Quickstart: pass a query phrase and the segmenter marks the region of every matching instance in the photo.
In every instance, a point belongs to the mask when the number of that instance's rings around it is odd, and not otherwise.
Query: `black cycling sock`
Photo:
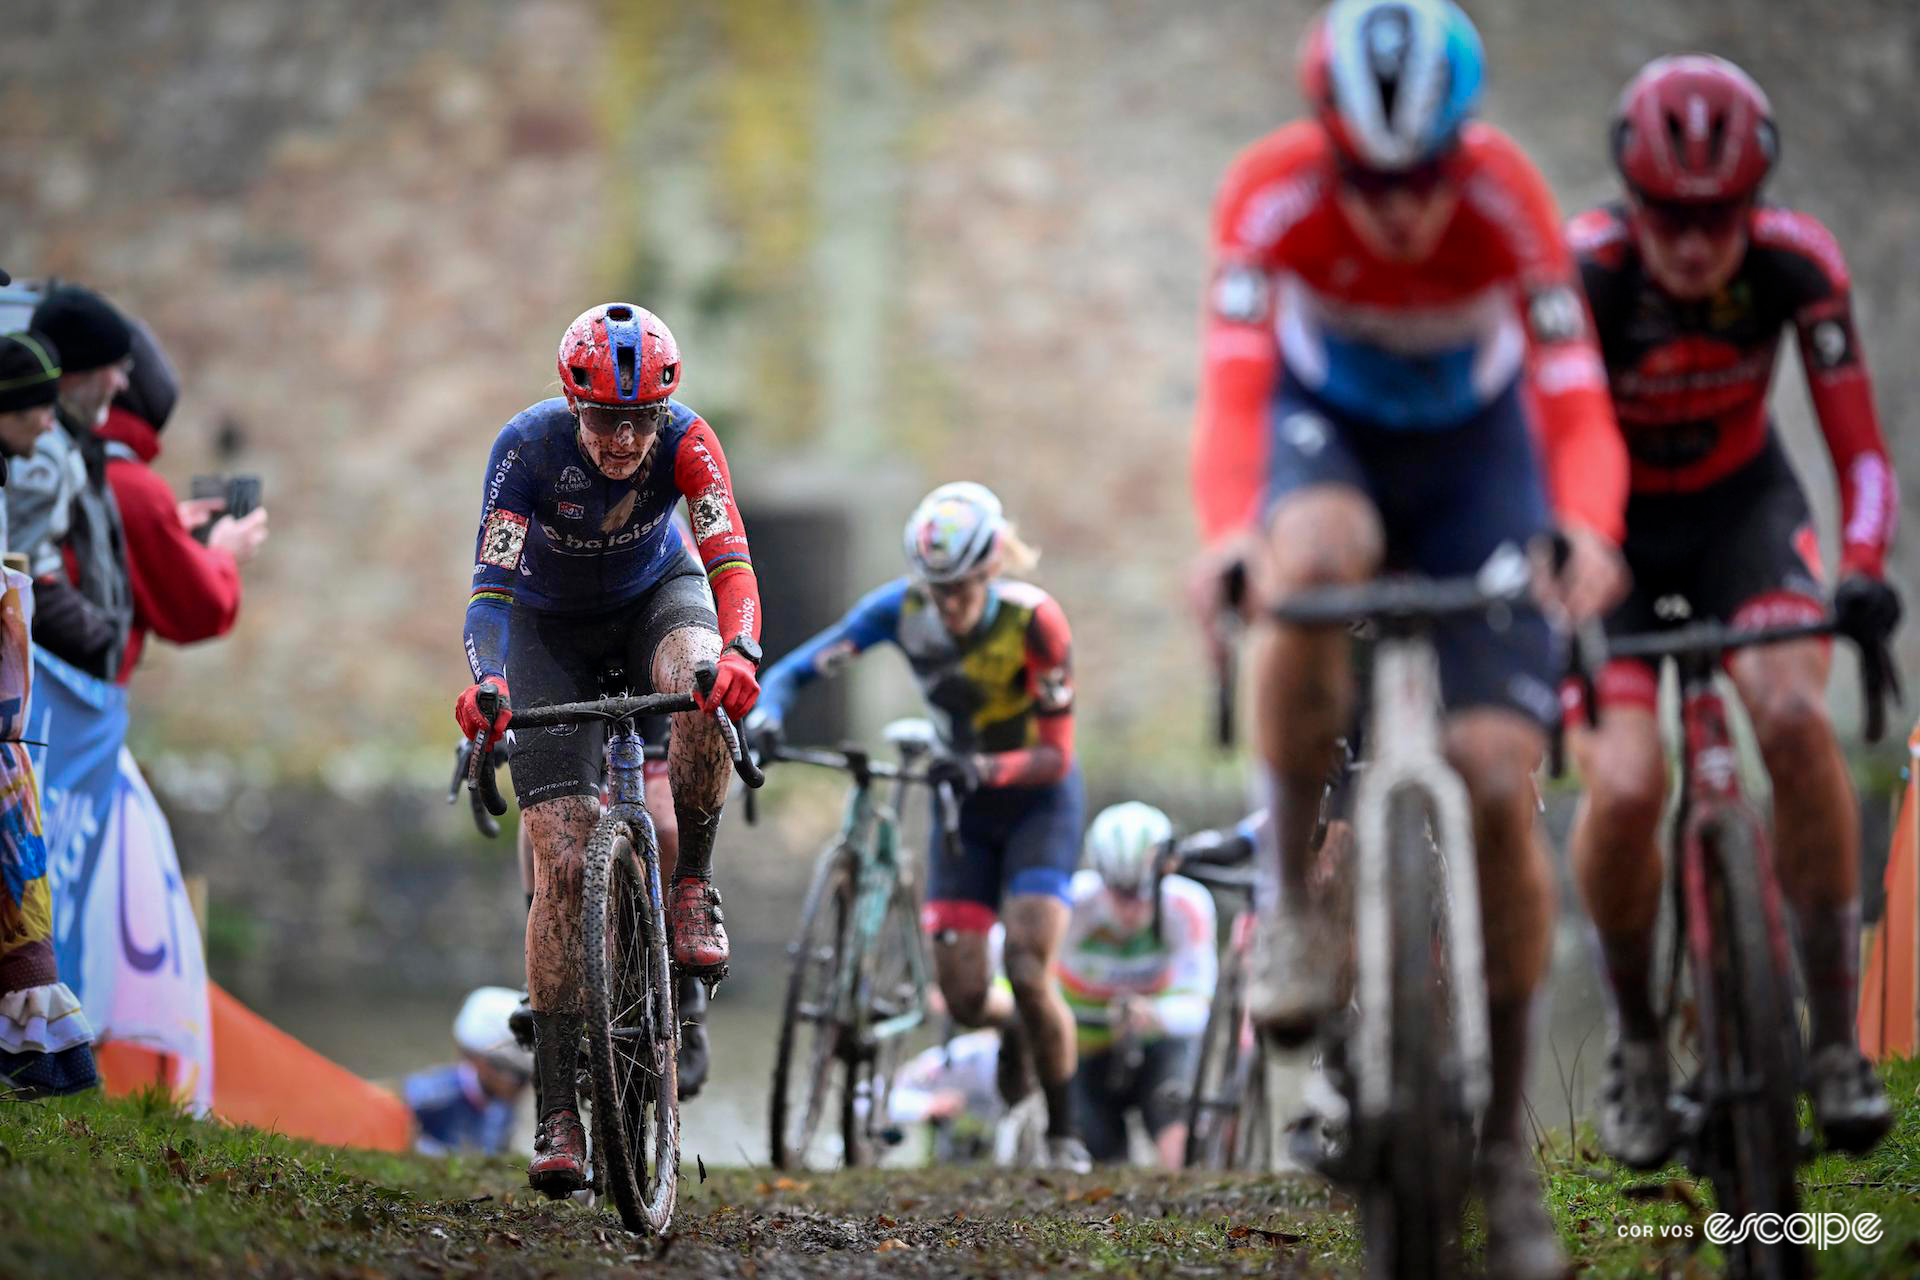
[[[719,812],[694,811],[684,808],[676,801],[675,812],[679,827],[680,841],[674,879],[693,878],[710,880],[712,876],[712,855],[720,819]]]
[[[536,1010],[532,1014],[535,1031],[535,1056],[541,1096],[537,1101],[538,1119],[558,1110],[577,1110],[577,1056],[582,1030],[583,1017],[577,1013],[543,1013]]]
[[[1047,1137],[1059,1137],[1074,1136],[1076,1132],[1072,1110],[1072,1102],[1070,1080],[1057,1083],[1043,1083],[1042,1088],[1047,1110]]]
[[[1810,1042],[1814,1049],[1837,1043],[1854,1044],[1858,977],[1860,907],[1857,899],[1838,905],[1805,906],[1795,910],[1800,956],[1806,982],[1810,1024]]]
[[[682,973],[676,978],[678,1009],[682,1023],[690,1022],[705,1023],[708,1006],[708,994],[705,982],[698,977]]]
[[[1643,931],[1594,929],[1594,935],[1606,983],[1609,1002],[1617,1031],[1626,1041],[1647,1042],[1660,1040],[1661,1030],[1652,1005],[1651,978],[1654,932],[1651,927]]]
[[[1525,1147],[1524,1089],[1533,1031],[1534,997],[1528,996],[1520,999],[1492,1000],[1489,1008],[1490,1094],[1482,1131],[1483,1148],[1505,1142]]]

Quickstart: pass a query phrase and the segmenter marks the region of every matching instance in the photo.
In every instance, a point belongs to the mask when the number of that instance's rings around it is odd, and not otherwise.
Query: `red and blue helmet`
[[[680,380],[680,357],[675,339],[663,322],[649,311],[627,303],[609,303],[591,308],[573,321],[562,336],[556,357],[562,388],[570,406],[584,402],[614,405],[663,401],[673,394]]]
[[[1345,161],[1360,168],[1385,173],[1402,172],[1429,163],[1451,150],[1476,106],[1483,79],[1483,48],[1475,26],[1453,0],[1336,0],[1317,18],[1302,47],[1298,73],[1303,94]]]

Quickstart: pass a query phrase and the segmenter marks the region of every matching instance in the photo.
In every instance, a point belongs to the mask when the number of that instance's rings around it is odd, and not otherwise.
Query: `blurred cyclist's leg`
[[[1817,640],[1742,650],[1729,667],[1751,719],[1759,749],[1774,784],[1774,827],[1779,874],[1795,918],[1810,1017],[1810,1088],[1816,1116],[1829,1143],[1843,1150],[1865,1151],[1891,1127],[1891,1109],[1881,1084],[1857,1048],[1855,1031],[1859,935],[1859,827],[1857,806],[1845,760],[1827,713],[1825,695],[1830,666],[1829,645]]]
[[[1261,858],[1261,927],[1255,941],[1249,1002],[1254,1018],[1276,1036],[1297,1042],[1310,1034],[1335,1000],[1334,968],[1322,962],[1339,944],[1310,890],[1311,841],[1338,737],[1349,727],[1353,703],[1348,636],[1344,629],[1285,628],[1258,618],[1251,637],[1250,654],[1257,705],[1257,746],[1272,779],[1274,821]],[[1356,488],[1341,484],[1314,484],[1281,498],[1270,521],[1267,551],[1255,571],[1256,600],[1267,606],[1300,589],[1367,581],[1378,569],[1384,544],[1380,520],[1370,500]]]
[[[1619,689],[1622,696],[1605,698],[1597,730],[1569,726],[1570,746],[1586,788],[1568,844],[1574,877],[1589,916],[1609,1004],[1609,1043],[1600,1093],[1599,1131],[1603,1146],[1618,1160],[1638,1168],[1658,1167],[1671,1146],[1666,1049],[1652,1003],[1654,939],[1664,870],[1656,839],[1665,799],[1666,766],[1653,702],[1654,674],[1641,664],[1616,664],[1601,682],[1601,690]]]

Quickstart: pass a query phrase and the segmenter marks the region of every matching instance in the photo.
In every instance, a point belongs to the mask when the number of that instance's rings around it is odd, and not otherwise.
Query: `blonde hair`
[[[1017,526],[1008,521],[1001,533],[995,555],[994,576],[1008,575],[1022,578],[1031,573],[1037,566],[1040,559],[1040,551],[1020,537]]]

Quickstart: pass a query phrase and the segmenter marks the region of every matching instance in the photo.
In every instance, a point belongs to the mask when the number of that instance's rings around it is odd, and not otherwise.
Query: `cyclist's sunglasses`
[[[970,590],[975,589],[987,579],[984,573],[975,573],[950,582],[927,582],[926,588],[932,598],[938,602],[942,602],[962,597]]]
[[[1637,210],[1645,220],[1649,229],[1664,239],[1676,238],[1690,232],[1699,232],[1711,239],[1724,239],[1739,227],[1751,206],[1747,199],[1696,203],[1672,203],[1641,198],[1636,200]]]
[[[1371,169],[1349,163],[1341,163],[1340,180],[1343,186],[1364,198],[1376,199],[1400,192],[1422,197],[1432,194],[1446,182],[1449,172],[1448,155],[1442,155],[1405,170],[1391,171]]]
[[[582,401],[577,406],[577,416],[582,427],[591,434],[598,436],[611,436],[629,427],[636,436],[645,438],[661,430],[671,420],[672,412],[670,404],[664,401],[632,405],[607,405]]]

